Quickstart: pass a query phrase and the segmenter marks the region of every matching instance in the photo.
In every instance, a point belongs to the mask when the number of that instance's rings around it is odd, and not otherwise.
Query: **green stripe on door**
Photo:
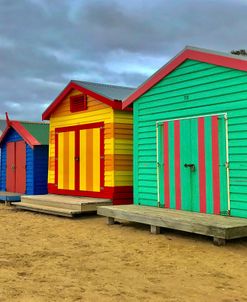
[[[191,205],[192,209],[191,210],[195,212],[200,212],[200,208],[199,189],[198,166],[198,121],[196,118],[192,119],[191,120],[191,163],[195,165],[195,171],[190,173],[191,181],[191,190],[192,196],[191,201],[192,199]]]
[[[211,117],[205,117],[205,157],[206,167],[205,165],[206,173],[206,213],[211,214],[213,214],[214,210],[213,209],[213,199],[212,182],[213,184],[212,175],[212,138],[211,140],[212,134],[212,130]]]
[[[185,168],[184,164],[188,163],[187,164],[191,163],[190,141],[191,140],[190,135],[191,137],[191,124],[190,120],[185,119],[180,121],[180,146],[181,150],[180,154],[181,166],[181,209],[184,210],[191,210],[191,185],[190,174],[192,173],[189,168]]]

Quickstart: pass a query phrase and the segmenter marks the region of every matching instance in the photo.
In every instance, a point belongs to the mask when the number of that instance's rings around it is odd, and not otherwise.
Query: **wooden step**
[[[25,195],[27,196],[22,196],[21,202],[27,204],[31,205],[29,206],[35,205],[51,207],[58,208],[67,209],[77,211],[86,212],[97,211],[97,207],[102,205],[111,205],[112,201],[109,199],[98,198],[82,197],[68,196],[51,194],[48,194],[44,195],[35,195],[31,196]]]
[[[80,210],[75,210],[63,208],[54,207],[50,206],[46,206],[37,204],[33,204],[21,202],[19,203],[13,203],[11,204],[15,205],[17,209],[22,209],[24,210],[37,212],[55,215],[59,216],[72,217],[73,217],[82,213],[81,212]]]
[[[81,204],[78,200],[78,202],[67,201],[69,202],[64,201],[54,200],[47,198],[48,199],[42,198],[44,199],[36,198],[36,196],[26,197],[25,196],[21,198],[21,203],[23,203],[31,205],[44,206],[56,208],[60,208],[72,210],[76,210],[80,211],[81,209]]]

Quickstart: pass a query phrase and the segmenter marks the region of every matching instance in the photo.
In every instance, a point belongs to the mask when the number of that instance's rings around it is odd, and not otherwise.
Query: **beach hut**
[[[127,108],[122,111],[122,99],[126,97],[133,92],[133,88],[78,81],[71,81],[43,114],[43,120],[50,120],[50,128],[49,158],[48,181],[48,192],[52,194],[58,194],[74,196],[80,196],[96,198],[106,198],[111,200],[115,204],[132,203],[132,108]]]
[[[123,109],[133,105],[134,125],[134,206],[125,209],[126,219],[151,224],[151,228],[155,233],[158,229],[152,226],[161,226],[210,235],[216,238],[229,239],[247,235],[247,219],[235,220],[231,217],[247,218],[247,58],[193,47],[187,47],[147,80],[123,101]],[[115,214],[110,213],[110,208],[98,212],[110,218],[118,218],[122,209],[114,207]],[[243,229],[238,229],[239,224],[245,225]]]
[[[7,119],[7,125],[0,138],[1,158],[1,181],[0,186],[1,196],[12,195],[7,193],[32,194],[43,194],[47,193],[47,182],[48,158],[49,124],[41,123],[15,121],[11,121]]]

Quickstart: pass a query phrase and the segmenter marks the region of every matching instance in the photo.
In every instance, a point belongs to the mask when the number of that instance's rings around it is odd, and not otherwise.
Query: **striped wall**
[[[106,188],[114,188],[115,192],[119,189],[119,196],[121,196],[121,189],[123,198],[127,198],[132,199],[132,193],[126,193],[125,191],[132,192],[132,135],[132,112],[125,112],[114,110],[107,105],[87,95],[87,110],[79,112],[71,113],[69,104],[70,100],[70,96],[80,94],[77,90],[72,90],[51,116],[50,121],[49,165],[48,182],[50,186],[56,185],[55,164],[55,129],[66,127],[79,126],[83,126],[88,124],[103,123],[104,136],[103,137],[104,165],[103,186]],[[91,129],[80,130],[80,182],[79,186],[81,191],[90,191],[99,192],[100,188],[98,180],[100,177],[100,153],[99,144],[100,128],[93,128]],[[59,173],[58,178],[58,188],[61,188],[61,182],[65,182],[63,173]],[[71,174],[69,177],[71,183],[69,189],[73,195],[73,177]],[[60,145],[59,155],[66,153],[65,147]],[[73,143],[68,143],[67,147],[72,155]],[[88,150],[93,150],[93,156]],[[73,166],[70,173],[74,173]],[[74,166],[73,159],[70,165]],[[63,134],[59,133],[62,139]],[[63,163],[58,163],[58,165],[63,165]]]
[[[133,150],[133,117],[130,112],[118,111],[114,111],[114,148],[115,158],[114,163],[115,177],[114,181],[116,186],[120,185],[131,186],[133,181],[132,177],[133,173],[133,162],[132,158]]]
[[[64,132],[58,133],[58,155],[59,153],[58,161],[57,166],[58,164],[58,172],[59,170],[57,182],[58,180],[58,189],[73,190],[75,190],[75,167],[74,169],[75,162],[74,157],[75,159],[75,132],[73,131],[66,131],[68,132]]]
[[[196,116],[221,113],[226,112],[228,117],[229,153],[230,193],[230,208],[232,216],[247,217],[247,122],[247,77],[246,72],[218,66],[191,60],[187,60],[137,100],[134,105],[134,202],[138,204],[157,206],[157,178],[156,155],[156,129],[155,125],[157,121],[182,118],[192,116]]]

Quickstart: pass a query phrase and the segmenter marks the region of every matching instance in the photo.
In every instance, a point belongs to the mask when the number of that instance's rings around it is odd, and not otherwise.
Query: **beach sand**
[[[206,237],[165,230],[159,235],[150,235],[148,226],[130,223],[118,224],[110,226],[106,225],[106,218],[89,215],[76,219],[70,219],[16,210],[12,207],[6,207],[0,204],[0,302],[6,302],[19,301],[23,302],[64,301],[129,301],[170,301],[193,302],[208,301],[226,302],[247,301],[247,239],[235,240],[227,243],[226,247],[217,247],[212,244],[212,239]]]

